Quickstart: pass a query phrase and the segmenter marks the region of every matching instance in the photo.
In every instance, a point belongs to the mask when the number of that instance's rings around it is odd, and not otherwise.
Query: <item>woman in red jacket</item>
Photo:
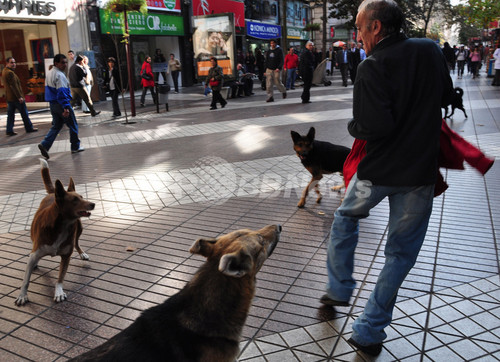
[[[144,108],[145,98],[148,89],[150,89],[151,94],[154,102],[156,105],[156,97],[154,89],[155,84],[154,82],[154,78],[151,65],[151,56],[147,55],[141,69],[141,82],[143,89],[140,101],[140,106]]]

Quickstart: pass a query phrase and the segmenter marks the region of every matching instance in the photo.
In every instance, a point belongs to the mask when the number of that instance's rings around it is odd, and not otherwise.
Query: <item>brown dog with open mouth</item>
[[[76,249],[82,260],[89,260],[88,256],[79,246],[79,238],[82,232],[82,224],[79,218],[91,216],[89,210],[94,210],[95,204],[85,200],[75,190],[75,184],[71,177],[67,192],[60,181],[56,179],[55,188],[52,183],[47,162],[40,158],[42,179],[48,195],[42,200],[31,225],[31,236],[33,247],[27,263],[27,267],[20,294],[14,303],[20,307],[28,302],[27,292],[32,272],[37,266],[40,259],[46,255],[61,256],[61,260],[58,279],[55,289],[54,301],[61,302],[67,298],[63,288],[63,282],[73,250]]]

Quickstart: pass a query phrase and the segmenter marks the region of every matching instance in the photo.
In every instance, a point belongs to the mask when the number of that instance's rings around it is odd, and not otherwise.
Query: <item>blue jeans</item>
[[[297,74],[296,72],[296,68],[292,68],[294,69],[287,69],[286,88],[286,89],[295,88],[294,82],[295,82]]]
[[[329,281],[327,287],[327,293],[330,298],[340,301],[349,301],[356,284],[352,276],[354,264],[354,252],[358,242],[359,220],[369,216],[369,211],[385,198],[389,198],[390,213],[389,218],[389,230],[385,250],[385,263],[362,314],[354,321],[352,338],[362,345],[380,344],[387,336],[383,329],[390,324],[399,288],[415,263],[426,233],[433,203],[434,185],[415,187],[395,187],[372,185],[369,181],[359,180],[355,174],[346,192],[345,199],[335,213],[327,254],[327,268]]]
[[[52,126],[42,142],[41,143],[48,151],[65,123],[69,130],[70,136],[71,150],[74,151],[78,150],[80,145],[80,141],[78,137],[78,126],[75,115],[72,108],[70,108],[70,115],[66,118],[62,116],[63,110],[62,106],[59,104],[50,102],[50,109],[52,117]]]
[[[32,130],[33,126],[30,120],[25,102],[21,103],[17,101],[8,102],[7,117],[7,127],[6,132],[8,133],[13,132],[14,127],[15,115],[15,110],[18,110],[22,118],[24,125],[26,131],[28,132]]]

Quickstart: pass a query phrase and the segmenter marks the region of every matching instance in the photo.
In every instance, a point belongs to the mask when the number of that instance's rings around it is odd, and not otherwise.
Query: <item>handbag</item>
[[[210,80],[209,83],[210,87],[215,87],[219,86],[220,82],[219,80]]]
[[[150,76],[147,72],[146,74],[146,69],[144,69],[141,74],[141,77],[146,80],[152,80],[151,74]]]

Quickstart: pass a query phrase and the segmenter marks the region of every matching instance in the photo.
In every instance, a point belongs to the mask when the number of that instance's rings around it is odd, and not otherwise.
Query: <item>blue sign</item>
[[[266,39],[281,38],[281,26],[263,23],[252,22],[250,21],[246,21],[247,35],[250,36],[261,39]]]

